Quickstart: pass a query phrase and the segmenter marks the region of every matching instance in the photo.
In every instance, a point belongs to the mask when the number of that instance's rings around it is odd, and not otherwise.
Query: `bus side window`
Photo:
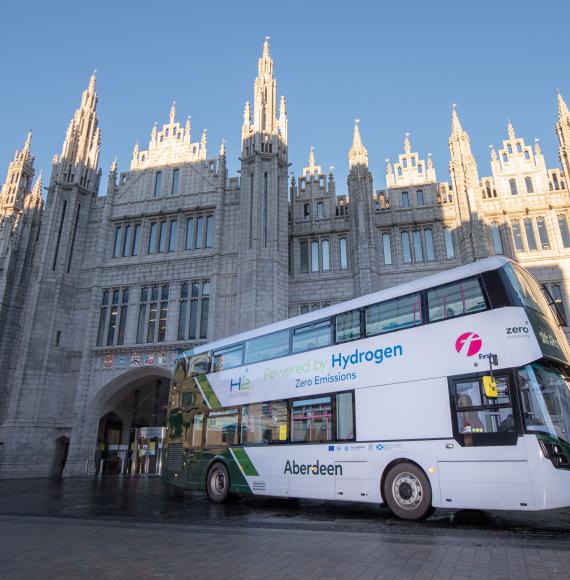
[[[322,322],[312,324],[295,329],[293,333],[293,353],[301,352],[331,345],[331,334],[330,321],[327,320]]]
[[[359,309],[347,312],[336,315],[335,326],[336,342],[339,343],[359,338],[361,334],[361,314]]]
[[[336,440],[350,440],[355,438],[354,428],[353,393],[349,392],[350,393],[340,393],[336,395]]]
[[[191,434],[190,443],[192,448],[201,448],[203,439],[203,432],[204,414],[197,414],[199,415],[194,415],[191,426]]]
[[[395,331],[405,328],[416,326],[422,323],[421,298],[420,294],[407,296],[368,306],[365,311],[366,319],[366,335],[370,336],[383,333]]]
[[[216,446],[229,446],[237,444],[237,434],[238,414],[236,410],[231,411],[211,412],[207,418],[206,429],[206,439],[205,444],[207,447]]]
[[[427,294],[429,315],[429,321],[433,322],[462,315],[481,311],[486,309],[486,304],[481,286],[478,279],[470,279],[428,290]]]
[[[333,436],[333,426],[332,401],[330,396],[293,401],[291,411],[291,442],[324,442],[332,440]]]
[[[241,433],[241,443],[245,445],[250,444],[270,444],[282,442],[286,442],[288,434],[287,431],[287,401],[273,401],[275,402],[250,404],[242,408]]]
[[[213,353],[213,372],[234,368],[242,365],[243,345],[236,345]]]
[[[488,399],[484,393],[481,379],[476,379],[456,382],[454,386],[455,392],[455,404],[457,412],[457,426],[460,434],[502,433],[515,431],[515,426],[512,407],[508,391],[507,377],[503,376],[495,377],[499,396],[495,399]]]

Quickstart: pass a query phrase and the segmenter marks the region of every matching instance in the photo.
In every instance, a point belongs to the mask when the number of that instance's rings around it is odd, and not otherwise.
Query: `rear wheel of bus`
[[[231,496],[229,492],[230,486],[230,479],[227,467],[222,462],[216,462],[209,469],[206,481],[206,488],[209,499],[217,503],[228,502]]]
[[[382,492],[386,503],[394,515],[404,520],[422,520],[433,514],[431,485],[425,473],[415,464],[408,462],[402,462],[391,468],[385,479]]]

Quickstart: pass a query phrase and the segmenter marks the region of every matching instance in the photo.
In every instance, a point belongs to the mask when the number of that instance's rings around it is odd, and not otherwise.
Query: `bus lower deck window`
[[[287,425],[287,401],[272,401],[274,402],[252,404],[243,407],[241,411],[242,415],[241,422],[241,444],[257,444],[262,443],[267,444],[287,441],[288,432]]]
[[[310,399],[294,401],[291,410],[291,442],[324,442],[332,440],[333,432],[332,428],[333,424],[332,405],[331,396]]]

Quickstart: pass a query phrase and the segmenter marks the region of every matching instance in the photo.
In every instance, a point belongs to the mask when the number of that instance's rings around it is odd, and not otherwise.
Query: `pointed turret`
[[[107,195],[108,197],[113,195],[116,189],[117,185],[117,160],[116,155],[110,167],[108,179]]]
[[[170,124],[174,124],[175,120],[176,112],[176,101],[173,101],[170,111],[169,118]]]
[[[570,177],[570,113],[565,101],[559,91],[557,95],[558,105],[558,119],[556,125],[556,131],[559,141],[559,156],[562,169],[566,177],[566,182]]]
[[[219,156],[221,157],[225,157],[226,153],[225,148],[225,139],[222,139],[221,146],[220,144]]]
[[[448,140],[451,158],[449,166],[450,174],[456,196],[461,224],[459,236],[459,241],[462,259],[467,262],[486,257],[485,237],[480,227],[478,214],[476,194],[479,190],[479,180],[476,161],[471,151],[469,135],[462,128],[454,104],[452,112],[452,123],[451,134]]]
[[[98,166],[100,147],[100,133],[96,109],[98,99],[95,91],[96,83],[96,76],[93,72],[87,89],[83,92],[81,104],[75,113],[69,124],[61,154],[54,165],[52,173],[52,182],[57,181],[68,183],[76,183],[96,194],[98,186]]]
[[[96,90],[96,73],[97,71],[95,70],[90,78],[88,89],[89,93],[94,94]]]
[[[349,169],[351,170],[356,167],[361,166],[368,168],[368,152],[362,143],[359,127],[359,119],[356,119],[354,128],[352,145],[348,153]]]
[[[507,127],[508,134],[508,138],[511,140],[515,140],[516,138],[516,134],[513,126],[510,120],[508,120]]]
[[[315,162],[314,147],[312,146],[310,147],[309,160],[309,165],[310,167],[314,167],[315,166]]]
[[[6,180],[0,190],[0,214],[7,214],[21,211],[24,205],[24,199],[31,192],[32,182],[34,174],[34,157],[30,151],[32,131],[30,130],[27,135],[23,148],[20,150],[16,150],[13,160],[9,165]]]

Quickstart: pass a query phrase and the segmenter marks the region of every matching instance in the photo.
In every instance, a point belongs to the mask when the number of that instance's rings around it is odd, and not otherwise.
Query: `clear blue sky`
[[[279,95],[284,94],[288,104],[290,157],[296,176],[307,162],[309,146],[314,144],[317,162],[326,168],[334,164],[338,193],[346,192],[347,152],[351,142],[354,118],[359,118],[377,188],[385,187],[385,157],[394,159],[401,150],[405,131],[411,134],[412,147],[424,157],[431,151],[439,180],[448,180],[448,141],[451,105],[456,102],[464,128],[469,132],[481,175],[490,174],[488,144],[498,145],[506,135],[506,118],[529,143],[538,136],[549,167],[559,166],[555,133],[557,86],[570,104],[570,3],[563,1],[442,1],[424,2],[256,1],[176,2],[116,1],[13,2],[3,7],[0,40],[0,169],[3,181],[7,165],[31,126],[37,167],[49,175],[52,156],[60,151],[65,131],[93,69],[98,69],[99,116],[102,135],[103,194],[110,162],[117,154],[120,169],[127,171],[136,139],[146,149],[153,121],[166,122],[172,100],[176,100],[179,119],[191,113],[195,140],[206,126],[210,154],[217,153],[221,139],[226,137],[230,173],[237,171],[243,104],[250,97],[264,35],[270,35]]]

